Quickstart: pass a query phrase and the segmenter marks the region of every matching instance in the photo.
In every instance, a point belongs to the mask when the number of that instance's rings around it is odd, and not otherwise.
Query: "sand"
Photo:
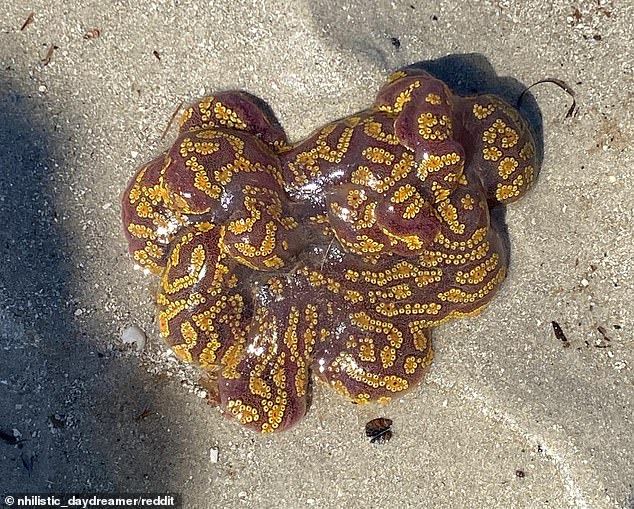
[[[634,508],[634,315],[633,228],[633,3],[626,1],[479,1],[305,1],[251,2],[31,0],[0,5],[0,245],[4,262],[0,267],[0,428],[25,440],[16,446],[0,440],[0,495],[16,492],[180,492],[191,508],[598,508]],[[485,74],[525,86],[545,78],[561,78],[574,88],[579,106],[576,116],[565,118],[572,99],[551,83],[531,89],[542,114],[544,158],[540,179],[529,195],[506,211],[511,250],[509,277],[490,307],[479,317],[450,323],[434,331],[436,358],[425,383],[387,407],[353,406],[318,384],[309,413],[297,428],[276,436],[260,436],[241,428],[207,404],[194,371],[179,364],[158,338],[153,301],[156,281],[131,268],[119,220],[119,196],[136,167],[170,143],[175,131],[160,139],[176,106],[213,90],[243,88],[267,101],[292,139],[299,139],[319,125],[366,107],[391,70],[430,59],[464,92],[483,89]],[[378,446],[367,441],[363,424],[379,415],[393,419],[393,440]],[[143,350],[121,341],[122,331],[135,324],[148,336]],[[554,334],[550,321],[558,321],[568,338],[568,348]],[[32,23],[20,30],[32,11]]]

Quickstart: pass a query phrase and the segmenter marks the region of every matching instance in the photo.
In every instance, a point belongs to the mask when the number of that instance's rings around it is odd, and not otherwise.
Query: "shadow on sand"
[[[103,343],[82,333],[75,322],[75,311],[79,304],[73,297],[78,259],[58,211],[65,209],[56,202],[56,190],[64,157],[58,143],[65,143],[72,135],[60,132],[48,117],[46,104],[21,92],[15,83],[3,79],[0,83],[0,211],[2,264],[0,268],[0,429],[3,433],[0,443],[0,485],[9,492],[43,493],[77,491],[161,491],[167,489],[166,480],[169,472],[160,465],[169,465],[172,454],[164,433],[147,430],[152,424],[134,419],[159,396],[145,389],[156,385],[138,366],[137,360],[106,349]],[[97,330],[108,331],[113,325],[92,324]]]

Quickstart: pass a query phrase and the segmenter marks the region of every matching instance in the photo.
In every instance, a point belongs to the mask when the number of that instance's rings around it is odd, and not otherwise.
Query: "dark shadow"
[[[78,491],[161,491],[167,488],[168,470],[159,468],[160,478],[152,477],[152,466],[166,464],[171,447],[152,419],[142,422],[134,418],[152,406],[158,389],[151,394],[143,388],[157,385],[138,366],[136,359],[107,349],[99,339],[89,337],[75,322],[76,311],[82,306],[73,296],[73,285],[81,279],[74,272],[79,261],[68,236],[71,232],[60,212],[66,209],[56,202],[58,190],[63,186],[60,176],[64,161],[56,141],[67,142],[73,134],[60,132],[48,117],[47,106],[35,98],[21,93],[15,83],[0,77],[0,245],[2,260],[0,267],[0,428],[3,432],[0,444],[0,483],[6,491],[38,493]],[[92,323],[91,328],[103,331],[113,328],[107,324]]]

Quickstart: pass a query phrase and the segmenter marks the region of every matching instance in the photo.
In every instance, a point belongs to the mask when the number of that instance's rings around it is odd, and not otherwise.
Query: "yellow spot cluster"
[[[417,120],[418,124],[418,132],[424,140],[440,141],[448,139],[453,135],[453,127],[451,118],[446,115],[436,115],[430,112],[426,112],[419,115]]]
[[[255,408],[247,404],[243,403],[241,399],[233,400],[230,399],[227,404],[227,410],[243,424],[248,424],[259,420],[259,414]]]
[[[362,155],[373,163],[383,164],[387,165],[391,165],[394,160],[394,154],[393,154],[385,149],[378,147],[368,147],[362,151]]]
[[[294,180],[297,184],[304,184],[310,179],[321,176],[321,172],[318,161],[321,160],[331,163],[340,163],[350,147],[350,141],[355,130],[353,127],[344,127],[339,134],[334,149],[328,142],[328,138],[337,128],[337,124],[332,124],[323,128],[320,132],[311,148],[300,152],[295,156],[294,160],[288,163],[288,169],[292,172]]]
[[[433,154],[427,154],[419,164],[417,170],[418,177],[423,181],[427,179],[430,173],[437,172],[446,167],[455,167],[455,175],[461,175],[463,170],[464,161],[458,153],[454,152],[442,154],[441,155]]]
[[[511,184],[507,185],[499,183],[496,190],[496,197],[498,201],[502,202],[510,200],[519,196],[522,191],[525,184],[524,182],[524,178],[522,175],[518,175],[514,181]]]
[[[494,253],[490,258],[488,258],[483,262],[479,264],[468,272],[458,271],[455,278],[456,282],[463,285],[465,284],[474,285],[480,284],[486,277],[491,272],[497,268],[499,260],[499,255]]]
[[[448,200],[445,200],[437,204],[437,209],[440,215],[454,233],[460,234],[464,233],[465,225],[459,221],[458,214],[456,207]]]
[[[505,276],[505,269],[499,269],[494,277],[476,292],[468,292],[459,288],[452,288],[444,292],[439,293],[436,297],[443,302],[458,303],[472,303],[481,300],[489,293],[501,283]]]
[[[214,104],[213,112],[215,116],[219,123],[230,128],[242,129],[246,129],[247,127],[246,123],[239,117],[237,113],[230,108],[224,105],[219,101]]]
[[[425,102],[426,102],[433,105],[440,105],[442,101],[440,96],[436,94],[432,93],[428,93],[425,97]]]
[[[474,116],[479,120],[482,120],[486,118],[490,115],[495,111],[495,107],[491,104],[484,106],[480,104],[476,103],[473,107],[472,111]]]
[[[421,86],[421,82],[417,80],[408,85],[408,87],[399,94],[396,98],[392,105],[388,104],[381,106],[377,109],[391,113],[397,113],[401,112],[406,104],[412,100],[412,92]]]
[[[364,133],[368,136],[378,141],[386,143],[390,145],[397,145],[400,143],[395,135],[387,132],[383,130],[383,124],[379,122],[373,121],[370,119],[364,123]]]
[[[498,167],[498,173],[501,178],[506,179],[513,173],[518,166],[518,163],[516,159],[512,157],[506,157],[499,162]]]

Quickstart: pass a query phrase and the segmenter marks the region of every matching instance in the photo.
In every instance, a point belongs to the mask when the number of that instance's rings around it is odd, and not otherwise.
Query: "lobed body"
[[[475,315],[487,305],[506,276],[507,258],[497,231],[490,225],[489,208],[518,200],[532,184],[537,170],[533,136],[518,112],[496,96],[457,97],[444,83],[419,70],[394,72],[369,109],[320,128],[305,140],[293,144],[258,100],[241,92],[225,92],[200,100],[184,112],[178,138],[169,150],[140,169],[123,194],[123,219],[132,256],[141,267],[162,277],[158,299],[161,334],[181,358],[217,375],[222,408],[246,426],[264,432],[287,429],[305,414],[311,373],[355,402],[386,401],[419,383],[433,357],[429,330],[448,319]]]

